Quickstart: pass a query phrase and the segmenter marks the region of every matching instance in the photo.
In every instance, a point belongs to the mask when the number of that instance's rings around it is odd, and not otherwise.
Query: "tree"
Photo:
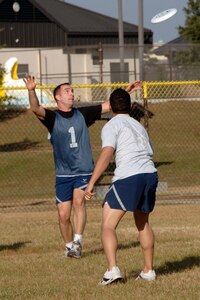
[[[185,12],[186,16],[185,26],[183,27],[179,26],[178,29],[180,36],[181,36],[186,40],[188,40],[195,44],[200,43],[200,0],[189,0],[187,6],[182,10]]]
[[[1,104],[1,100],[5,97],[5,94],[3,90],[2,91],[3,78],[5,71],[5,69],[1,67],[1,63],[0,66],[0,102]]]
[[[179,79],[195,79],[199,77],[200,55],[199,47],[200,45],[200,0],[188,0],[187,6],[183,10],[186,16],[185,26],[183,27],[179,26],[178,29],[179,33],[183,40],[187,42],[191,42],[191,44],[186,43],[181,50],[173,52],[173,60],[175,69],[179,75]]]

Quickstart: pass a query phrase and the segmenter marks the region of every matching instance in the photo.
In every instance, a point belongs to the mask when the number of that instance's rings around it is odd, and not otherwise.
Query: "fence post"
[[[147,90],[147,83],[145,82],[143,82],[143,91],[144,95],[143,98],[144,114],[144,126],[148,133],[149,133],[149,122],[148,109]]]

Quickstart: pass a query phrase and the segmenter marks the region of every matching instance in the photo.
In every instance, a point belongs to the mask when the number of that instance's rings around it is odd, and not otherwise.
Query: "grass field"
[[[19,203],[22,201],[35,201],[46,200],[54,198],[54,168],[52,151],[51,146],[47,140],[47,131],[30,111],[29,111],[15,118],[8,119],[0,122],[1,139],[0,140],[0,176],[1,186],[0,205],[4,206]],[[199,155],[200,143],[200,136],[199,132],[200,124],[200,106],[198,101],[169,101],[171,102],[161,103],[149,104],[149,108],[154,114],[153,118],[149,120],[149,134],[152,141],[155,153],[154,158],[158,171],[160,181],[167,183],[168,189],[163,191],[158,195],[182,195],[200,195],[200,181],[199,177],[200,163]],[[90,128],[91,144],[93,149],[94,159],[96,161],[101,148],[100,132],[105,121],[98,121]],[[108,183],[112,179],[109,177],[104,177],[100,183]]]
[[[58,227],[57,214],[56,210],[43,212],[1,214],[0,221],[1,240],[0,247],[0,299],[19,300],[35,300],[78,299],[88,300],[133,299],[138,300],[142,299],[153,300],[200,300],[200,226],[199,222],[200,206],[193,204],[186,205],[173,205],[165,206],[157,205],[150,219],[156,236],[155,255],[155,269],[157,273],[157,280],[153,282],[134,281],[135,277],[142,268],[142,258],[140,248],[137,241],[137,233],[133,224],[132,216],[129,212],[121,222],[117,230],[119,243],[118,264],[126,275],[128,281],[124,284],[117,284],[101,288],[97,284],[106,270],[106,261],[103,253],[100,238],[101,208],[88,208],[88,221],[84,236],[83,257],[79,260],[62,257],[63,247]]]

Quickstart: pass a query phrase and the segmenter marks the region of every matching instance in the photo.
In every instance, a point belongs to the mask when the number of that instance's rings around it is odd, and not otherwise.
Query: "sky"
[[[185,26],[185,14],[182,9],[187,6],[187,0],[143,0],[143,21],[144,27],[152,30],[154,38],[153,39],[154,44],[166,43],[178,37],[179,36],[177,28],[179,26]],[[100,13],[104,15],[110,16],[114,18],[118,18],[118,0],[64,0],[65,2]],[[138,25],[138,1],[142,0],[122,0],[123,5],[122,9],[123,17],[123,21],[133,24]],[[175,8],[178,10],[176,15],[169,19],[161,23],[157,24],[152,24],[151,21],[152,17],[158,13],[169,8]]]

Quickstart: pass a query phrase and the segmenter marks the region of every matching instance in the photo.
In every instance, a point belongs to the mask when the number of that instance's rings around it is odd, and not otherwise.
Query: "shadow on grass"
[[[183,260],[178,260],[170,262],[166,262],[163,266],[161,266],[156,269],[156,273],[162,275],[168,274],[176,272],[179,272],[187,269],[191,269],[196,266],[199,267],[200,265],[200,256],[189,256],[182,259]]]
[[[48,201],[44,200],[46,201],[40,201],[26,204],[25,206],[34,206],[43,205],[48,203]]]
[[[131,248],[135,248],[139,246],[140,245],[138,241],[133,241],[135,242],[131,242],[127,244],[119,244],[118,246],[118,250],[122,250]],[[103,252],[103,248],[101,247],[102,248],[95,249],[90,251],[84,252],[83,256],[86,257],[91,255],[102,254]]]
[[[182,259],[183,260],[170,261],[165,263],[164,265],[157,268],[155,268],[156,274],[159,275],[164,275],[181,272],[182,271],[191,269],[194,267],[199,267],[200,265],[200,256],[189,256]],[[128,274],[127,278],[136,278],[137,274],[133,271]]]
[[[6,205],[0,205],[0,208],[4,208],[2,209],[9,208],[15,208],[13,207],[18,208],[22,208],[28,206],[38,206],[47,205],[48,201],[46,200],[42,201],[41,201],[29,203],[21,203],[17,205],[8,205],[10,204]]]
[[[170,165],[174,163],[173,161],[162,161],[158,162],[154,162],[156,168],[157,168],[163,165]]]
[[[9,250],[17,250],[25,246],[27,244],[32,242],[30,241],[27,241],[23,242],[18,242],[13,244],[7,245],[0,245],[0,251]]]
[[[0,145],[0,152],[8,152],[21,151],[29,149],[33,147],[34,147],[40,143],[38,142],[33,142],[28,139],[24,139],[23,141],[19,142],[11,143]]]
[[[17,117],[27,112],[27,108],[20,108],[16,109],[14,108],[10,108],[2,109],[1,107],[0,112],[0,122],[6,121]]]

